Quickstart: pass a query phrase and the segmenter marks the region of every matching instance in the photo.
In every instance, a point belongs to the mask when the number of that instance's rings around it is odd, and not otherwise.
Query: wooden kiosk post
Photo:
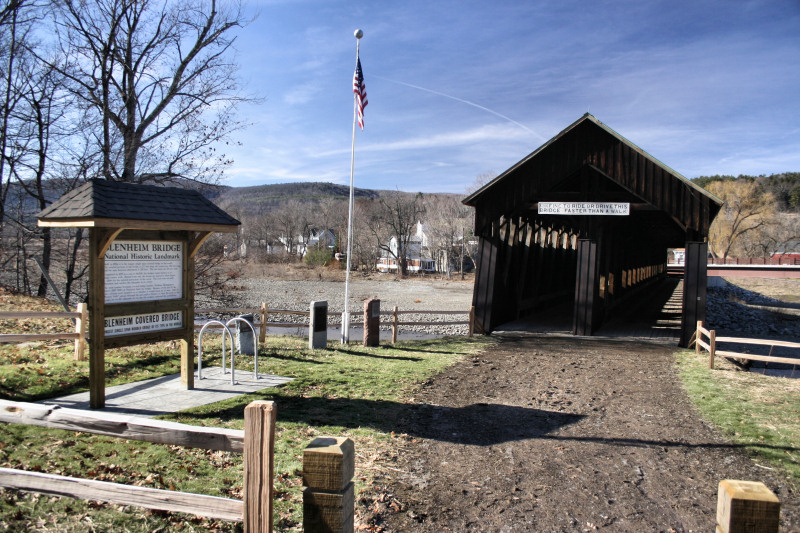
[[[181,340],[181,383],[188,389],[194,388],[194,259],[199,248],[213,232],[236,232],[240,223],[195,191],[100,180],[93,180],[65,195],[39,214],[39,225],[53,227],[80,227],[89,229],[90,406],[98,409],[105,406],[105,349],[172,340]]]

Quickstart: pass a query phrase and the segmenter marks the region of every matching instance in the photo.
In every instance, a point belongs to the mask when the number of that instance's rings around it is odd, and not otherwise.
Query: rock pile
[[[707,294],[706,321],[709,329],[722,330],[732,335],[780,338],[796,341],[800,336],[800,307],[791,307],[777,299],[733,285],[728,285],[721,287],[709,287]]]

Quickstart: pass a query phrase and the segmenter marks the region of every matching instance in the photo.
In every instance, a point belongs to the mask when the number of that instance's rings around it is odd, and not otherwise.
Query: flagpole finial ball
[[[363,36],[363,32],[361,29],[357,29],[356,31],[355,29],[354,35],[357,39],[361,39]]]

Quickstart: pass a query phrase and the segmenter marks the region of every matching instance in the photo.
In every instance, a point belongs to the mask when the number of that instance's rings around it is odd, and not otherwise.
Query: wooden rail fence
[[[470,307],[469,311],[418,311],[414,310],[404,311],[400,311],[396,305],[391,312],[381,312],[381,316],[390,315],[392,318],[391,324],[392,330],[392,343],[396,343],[399,326],[409,326],[416,325],[427,326],[450,325],[468,325],[468,331],[467,336],[472,337],[474,333],[474,306]],[[465,321],[434,321],[422,322],[418,321],[400,322],[398,316],[402,314],[413,314],[424,315],[428,314],[441,315],[462,315],[467,314],[469,318]]]
[[[36,311],[28,312],[6,311],[0,312],[0,319],[14,319],[47,318],[51,319],[60,318],[72,318],[75,322],[75,327],[73,332],[41,334],[0,334],[0,342],[26,342],[40,340],[65,340],[74,339],[74,360],[79,361],[85,360],[85,352],[87,336],[88,312],[86,303],[79,303],[75,312],[48,312]]]
[[[709,330],[704,327],[702,321],[698,321],[695,336],[695,346],[697,355],[701,353],[701,348],[709,353],[709,368],[714,369],[714,360],[717,355],[730,358],[790,364],[795,365],[800,364],[800,358],[772,356],[775,347],[784,347],[796,349],[800,349],[800,343],[787,341],[764,339],[757,339],[722,336],[718,337],[715,330]],[[770,347],[769,355],[760,355],[716,349],[718,343],[731,343],[766,346]]]
[[[244,456],[243,500],[135,486],[28,471],[0,468],[0,486],[19,490],[161,510],[186,513],[229,521],[243,522],[245,532],[272,532],[272,480],[274,476],[274,444],[276,413],[274,402],[255,401],[247,405],[244,411],[245,430],[202,427],[140,417],[62,408],[57,406],[0,400],[0,422],[14,423],[89,433],[140,441],[238,453]]]
[[[0,334],[0,342],[24,342],[40,340],[74,340],[74,360],[79,361],[86,360],[87,331],[88,327],[88,311],[85,303],[79,303],[75,312],[27,312],[5,311],[0,312],[0,319],[61,318],[72,318],[75,322],[74,332],[39,334]],[[467,311],[445,311],[399,310],[396,305],[392,311],[381,311],[381,317],[390,316],[392,321],[381,323],[392,328],[392,343],[396,342],[400,326],[420,326],[467,325],[469,338],[474,335],[474,306]],[[195,314],[233,313],[238,315],[245,314],[253,314],[256,318],[254,325],[259,330],[259,343],[264,343],[266,339],[266,331],[268,327],[308,327],[308,320],[302,323],[290,322],[269,322],[269,315],[291,315],[309,318],[311,312],[280,309],[269,309],[266,303],[262,303],[260,308],[195,308]],[[400,321],[401,314],[430,315],[468,315],[468,319],[459,321]],[[351,317],[363,317],[363,311],[351,311]],[[202,329],[202,323],[194,326],[195,330]],[[364,325],[356,321],[350,325]],[[330,314],[329,316],[340,316],[340,314]]]
[[[453,325],[468,325],[468,336],[472,337],[474,333],[474,306],[467,311],[446,311],[400,310],[396,305],[392,311],[381,311],[381,317],[391,317],[390,321],[385,321],[380,324],[392,327],[392,343],[396,342],[400,326],[430,326]],[[292,315],[310,318],[310,311],[303,311],[279,309],[270,309],[266,303],[262,303],[260,308],[195,308],[195,314],[215,314],[219,313],[252,314],[258,317],[254,324],[259,330],[259,343],[264,343],[266,338],[266,328],[271,327],[308,327],[308,320],[301,322],[269,322],[269,315]],[[451,321],[400,321],[400,314],[429,315],[468,315],[467,320]],[[339,321],[332,321],[328,324],[339,325],[341,313],[330,313],[328,318],[337,317]],[[350,316],[363,318],[364,311],[351,311]],[[364,326],[360,321],[354,321],[351,326]],[[195,329],[200,330],[203,324],[196,324]]]

